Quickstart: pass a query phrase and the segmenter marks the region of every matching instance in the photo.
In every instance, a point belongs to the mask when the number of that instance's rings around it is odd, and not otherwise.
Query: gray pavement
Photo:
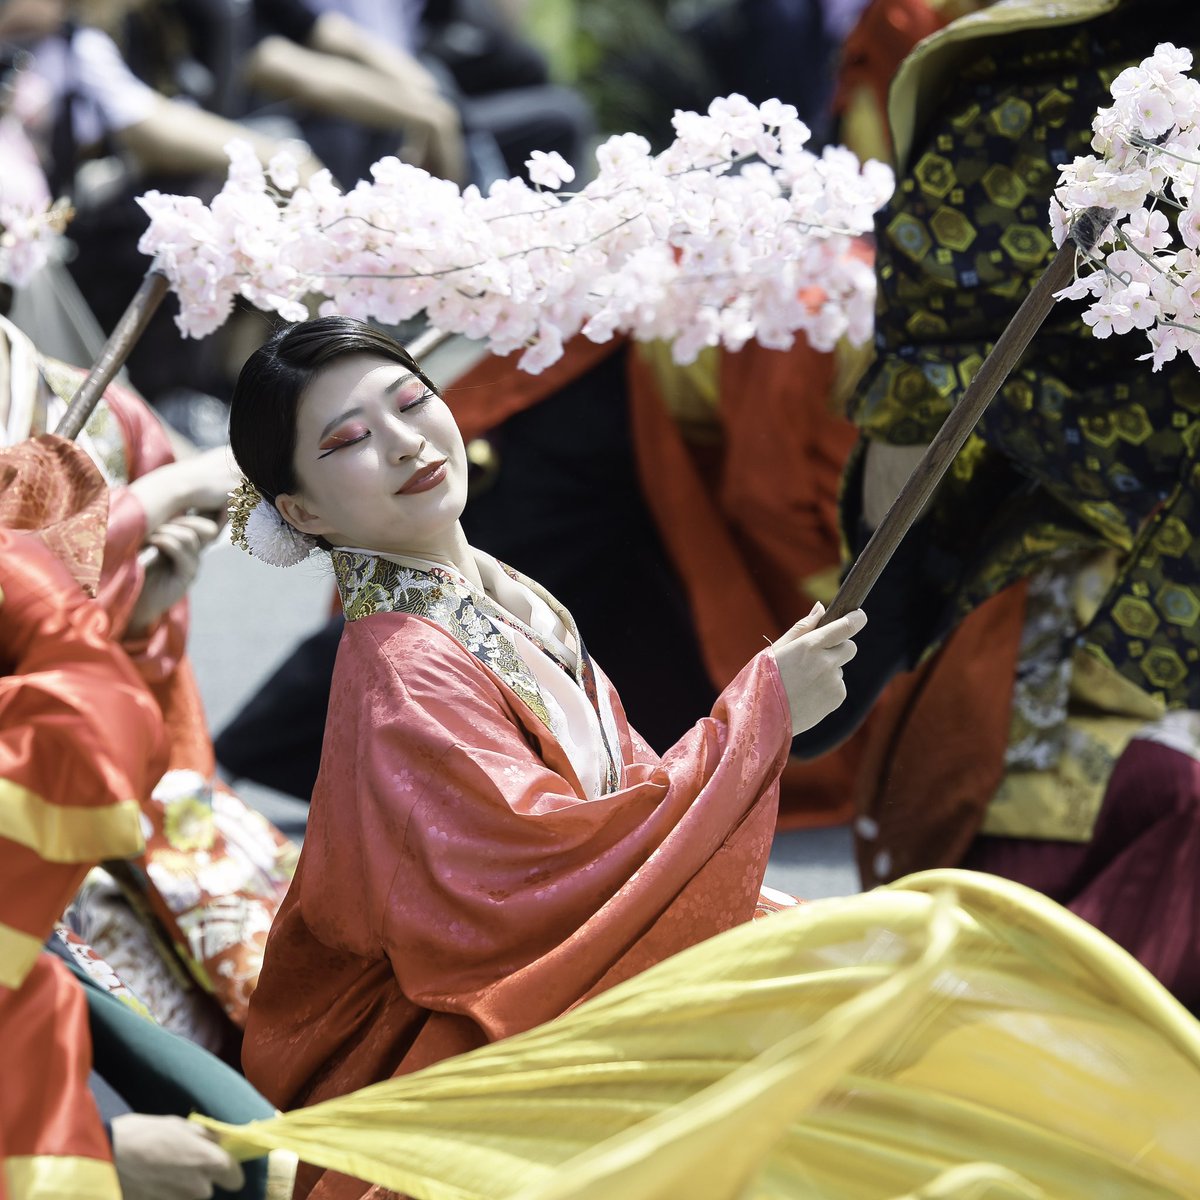
[[[223,540],[211,548],[192,594],[191,653],[211,728],[218,731],[301,638],[316,629],[326,617],[333,588],[331,573],[319,560],[284,571],[261,564]],[[790,832],[777,837],[766,881],[776,888],[810,899],[846,894],[860,890],[852,859],[848,829]],[[237,790],[291,836],[302,838],[306,805],[292,798],[240,780]]]

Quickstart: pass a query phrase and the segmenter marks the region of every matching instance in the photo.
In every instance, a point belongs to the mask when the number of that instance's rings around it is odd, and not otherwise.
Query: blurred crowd
[[[135,197],[149,190],[211,198],[224,178],[228,140],[248,138],[265,162],[284,145],[300,155],[302,181],[324,166],[343,188],[366,176],[373,161],[393,153],[446,179],[482,186],[522,172],[531,150],[558,151],[585,180],[595,136],[634,128],[664,144],[675,107],[704,107],[713,96],[739,91],[757,101],[774,95],[798,106],[821,138],[830,133],[830,99],[837,53],[862,0],[752,0],[691,6],[644,4],[653,34],[646,43],[628,44],[626,32],[604,30],[589,48],[594,64],[574,87],[555,81],[565,74],[532,38],[527,0],[433,0],[378,4],[345,0],[214,1],[12,0],[0,16],[7,109],[18,117],[35,145],[55,196],[69,196],[74,208],[67,259],[71,298],[22,297],[14,319],[40,323],[39,345],[82,364],[119,318],[147,265],[135,244],[146,222]],[[135,386],[170,424],[199,446],[220,444],[226,402],[240,361],[263,332],[260,322],[242,320],[200,345],[178,338],[168,303],[134,349],[127,366]],[[641,95],[640,112],[615,106],[623,127],[601,128],[594,111],[611,110],[617,92]],[[585,30],[593,4],[580,4],[577,19]],[[685,74],[674,65],[679,59],[694,64]]]
[[[516,29],[516,13],[487,3],[367,4],[274,0],[269,3],[52,3],[18,0],[0,14],[9,105],[33,138],[55,195],[68,195],[75,209],[67,271],[100,330],[113,328],[147,266],[136,242],[146,222],[135,197],[150,189],[210,198],[225,175],[225,145],[234,136],[250,140],[266,162],[284,144],[299,151],[302,179],[326,166],[342,186],[351,186],[379,158],[392,153],[451,180],[481,184],[519,172],[532,149],[554,149],[581,163],[592,132],[591,113],[574,91],[551,83],[546,60]],[[223,411],[243,347],[236,328],[205,345],[184,342],[173,332],[169,308],[158,314],[130,358],[129,369],[136,386],[161,414],[194,442],[213,446],[222,441]]]

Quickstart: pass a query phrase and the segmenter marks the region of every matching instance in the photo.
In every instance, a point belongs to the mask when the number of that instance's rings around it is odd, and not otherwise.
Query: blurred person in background
[[[520,173],[532,149],[556,150],[581,169],[593,121],[578,94],[550,82],[545,58],[518,32],[516,10],[482,0],[386,0],[380,4],[350,0],[258,0],[243,6],[219,0],[177,0],[167,4],[134,6],[125,21],[124,39],[131,47],[133,65],[148,82],[181,75],[175,67],[180,44],[193,56],[207,85],[205,101],[231,116],[255,122],[292,121],[345,187],[366,176],[373,161],[393,153],[441,177],[485,187],[495,179]]]
[[[825,751],[854,726],[887,684],[883,701],[872,711],[857,789],[856,846],[864,887],[930,867],[960,865],[1014,878],[1072,909],[1131,952],[1191,1009],[1200,1007],[1200,736],[1195,613],[1199,564],[1194,536],[1196,417],[1200,392],[1194,365],[1184,359],[1152,374],[1127,339],[1094,340],[1073,304],[1051,312],[873,591],[873,621],[846,678],[851,697],[821,738],[799,738],[804,754]],[[891,87],[888,138],[895,150],[900,186],[877,218],[877,351],[853,397],[851,413],[861,433],[844,477],[842,526],[851,548],[860,549],[1054,251],[1046,213],[1061,166],[1089,150],[1092,120],[1115,75],[1167,40],[1193,48],[1200,36],[1200,16],[1160,0],[1085,0],[1053,7],[1031,1],[935,6],[877,0],[868,13],[894,49],[906,18],[930,34],[905,58]]]
[[[234,1070],[198,1047],[163,1030],[95,952],[62,929],[41,946],[86,872],[99,859],[119,860],[144,850],[139,807],[166,764],[166,741],[158,707],[124,651],[109,636],[106,613],[92,598],[100,584],[109,494],[101,473],[82,448],[55,437],[39,437],[0,451],[0,870],[0,1039],[6,1051],[6,1087],[0,1090],[0,1180],[11,1200],[39,1200],[68,1195],[85,1200],[202,1200],[214,1194],[234,1200],[262,1200],[271,1174],[286,1176],[287,1163],[260,1159],[239,1168],[205,1131],[182,1118],[194,1111],[237,1122],[270,1116],[273,1110]]]
[[[207,196],[218,190],[229,163],[223,147],[235,136],[249,141],[265,162],[285,145],[281,139],[257,133],[179,99],[164,97],[137,78],[106,31],[86,23],[89,17],[112,19],[106,6],[70,5],[60,0],[13,0],[0,10],[0,43],[7,47],[9,109],[19,118],[36,145],[54,194],[69,196],[77,214],[70,233],[75,251],[68,268],[103,330],[112,330],[150,263],[135,247],[146,220],[135,197],[150,188]],[[199,342],[181,338],[172,322],[173,302],[169,300],[156,314],[129,358],[128,368],[135,385],[192,441],[207,447],[224,443],[225,409],[205,397],[226,388],[221,338]],[[300,146],[300,176],[307,179],[321,164]]]
[[[63,964],[40,948],[85,872],[97,859],[137,853],[142,845],[137,798],[147,794],[166,757],[163,730],[157,707],[126,656],[110,639],[103,609],[86,595],[97,588],[105,537],[106,485],[82,449],[58,439],[45,439],[0,451],[0,795],[0,943],[0,1033],[6,1053],[6,1086],[0,1090],[0,1180],[13,1200],[57,1194],[109,1200],[145,1174],[155,1177],[162,1196],[208,1197],[214,1181],[240,1188],[243,1172],[197,1128],[133,1115],[103,1127],[91,1088],[91,1042],[83,993]],[[151,1193],[132,1185],[125,1195],[148,1197]]]

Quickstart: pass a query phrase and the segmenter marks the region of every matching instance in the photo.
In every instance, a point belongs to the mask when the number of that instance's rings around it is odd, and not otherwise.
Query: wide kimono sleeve
[[[20,988],[14,991],[0,987],[0,1035],[4,1049],[4,1086],[0,1088],[0,1194],[16,1200],[49,1200],[67,1196],[74,1200],[121,1200],[121,1188],[112,1162],[109,1141],[89,1087],[93,1054],[85,993],[64,964],[49,953],[41,953]]]
[[[85,596],[52,553],[31,535],[0,529],[0,660],[5,674],[0,679],[0,988],[18,988],[36,959],[40,948],[88,868],[100,859],[138,854],[142,847],[138,800],[148,795],[165,762],[161,719],[153,700],[118,647],[109,640],[104,612]]]
[[[84,1200],[119,1200],[120,1189],[105,1134],[88,1087],[91,1051],[84,994],[63,966],[40,948],[89,866],[101,859],[136,854],[142,845],[138,800],[148,794],[165,761],[159,711],[122,651],[109,638],[104,610],[87,598],[54,554],[34,536],[0,528],[0,959],[0,1045],[5,1049],[4,1086],[0,1088],[0,1192],[5,1181],[13,1196],[72,1196]]]
[[[659,760],[630,732],[616,701],[624,762],[623,787],[599,798],[585,798],[560,746],[512,691],[441,629],[413,615],[381,614],[348,625],[327,727],[326,756],[304,854],[311,854],[299,899],[305,921],[322,942],[366,955],[381,946],[404,997],[431,1013],[403,1070],[529,1028],[655,960],[753,916],[774,824],[778,777],[790,746],[790,713],[773,656],[761,654],[724,691],[710,714]],[[328,883],[337,879],[341,898],[332,902]]]

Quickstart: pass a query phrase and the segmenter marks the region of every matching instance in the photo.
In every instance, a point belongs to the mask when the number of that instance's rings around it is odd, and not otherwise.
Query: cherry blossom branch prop
[[[861,606],[901,542],[922,511],[984,412],[1053,308],[1057,294],[1073,275],[1076,253],[1089,254],[1111,220],[1111,212],[1095,209],[1082,212],[1069,232],[1070,242],[1062,245],[1037,284],[1033,287],[969,384],[963,396],[942,425],[848,573],[820,623],[825,624]]]
[[[849,253],[852,239],[871,229],[873,214],[892,194],[892,171],[835,146],[815,155],[804,148],[810,134],[791,106],[734,96],[714,101],[706,114],[676,113],[674,143],[658,156],[635,134],[616,135],[597,149],[597,176],[578,192],[558,191],[574,174],[559,155],[536,152],[528,163],[530,180],[501,180],[484,193],[441,180],[391,157],[374,164],[370,177],[343,194],[324,171],[300,187],[294,160],[280,154],[264,170],[247,145],[230,143],[231,169],[223,191],[207,206],[195,198],[148,192],[139,201],[152,220],[139,248],[158,259],[180,299],[182,332],[203,337],[223,324],[238,296],[288,319],[305,318],[307,296],[325,296],[323,309],[393,325],[423,312],[437,329],[485,340],[496,355],[522,351],[521,368],[536,373],[560,357],[564,341],[578,333],[600,343],[620,334],[671,341],[677,361],[689,362],[707,345],[738,349],[754,337],[766,347],[785,349],[799,332],[818,348],[830,350],[842,335],[864,342],[873,330],[874,271]]]
[[[1191,52],[1164,42],[1138,66],[1124,70],[1111,82],[1112,106],[1099,110],[1093,122],[1092,155],[1078,157],[1064,169],[1051,206],[1051,222],[1058,245],[1080,211],[1094,206],[1113,210],[1114,220],[1091,254],[1081,255],[1077,277],[1058,298],[1089,301],[1082,316],[1096,338],[1139,331],[1148,339],[1150,351],[1141,357],[1156,371],[1184,352],[1200,367],[1200,84],[1187,74],[1193,63]]]
[[[157,265],[151,265],[137,292],[105,343],[96,362],[78,388],[55,432],[60,436],[72,440],[80,433],[108,386],[121,368],[170,288],[167,279]]]

